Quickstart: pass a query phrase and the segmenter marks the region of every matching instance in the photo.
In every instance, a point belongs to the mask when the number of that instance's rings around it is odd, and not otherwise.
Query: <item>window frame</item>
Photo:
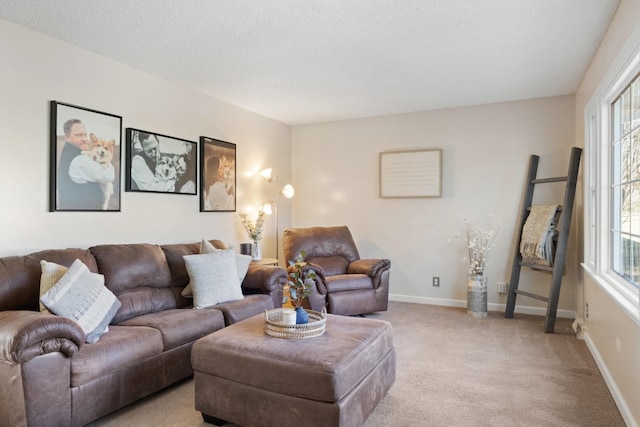
[[[612,104],[640,72],[640,25],[634,31],[614,62],[603,80],[585,108],[584,115],[584,136],[585,156],[583,180],[584,220],[584,257],[583,268],[595,281],[605,291],[640,325],[640,289],[631,284],[613,269],[611,221],[613,217],[613,193],[612,188],[613,174],[611,139],[612,135]]]

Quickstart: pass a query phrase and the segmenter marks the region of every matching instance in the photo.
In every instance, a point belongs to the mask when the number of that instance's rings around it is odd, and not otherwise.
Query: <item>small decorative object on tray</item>
[[[305,261],[306,251],[301,251],[294,261],[289,261],[287,286],[288,294],[283,291],[283,304],[290,302],[296,312],[296,324],[306,324],[309,320],[307,313],[303,307],[303,300],[309,296],[313,290],[313,285],[316,278],[316,274],[310,263]]]
[[[322,335],[325,331],[326,318],[327,310],[323,307],[322,312],[310,310],[306,310],[309,316],[309,322],[304,324],[297,324],[293,325],[284,323],[283,313],[287,308],[280,308],[269,310],[265,310],[265,334],[276,338],[293,339],[301,339],[310,338]]]

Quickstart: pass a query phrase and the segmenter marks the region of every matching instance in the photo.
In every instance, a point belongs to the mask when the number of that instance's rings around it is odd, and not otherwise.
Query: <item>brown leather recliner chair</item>
[[[292,228],[284,230],[283,239],[284,256],[287,261],[294,260],[302,250],[306,252],[305,260],[311,264],[316,273],[316,289],[307,299],[311,309],[318,311],[326,306],[329,313],[343,315],[355,315],[387,310],[388,304],[389,278],[390,261],[386,259],[361,259],[351,234],[347,226]]]

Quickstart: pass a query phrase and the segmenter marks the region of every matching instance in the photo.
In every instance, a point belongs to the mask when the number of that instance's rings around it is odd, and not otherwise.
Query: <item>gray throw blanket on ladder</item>
[[[520,244],[520,251],[523,257],[523,261],[540,265],[553,266],[554,252],[553,239],[556,232],[555,226],[559,215],[559,205],[535,205],[531,207],[531,210],[523,227],[522,236]]]

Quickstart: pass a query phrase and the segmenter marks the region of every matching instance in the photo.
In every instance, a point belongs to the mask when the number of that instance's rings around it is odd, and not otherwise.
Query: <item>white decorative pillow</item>
[[[65,274],[47,291],[40,297],[40,301],[53,313],[73,320],[78,323],[85,333],[87,343],[97,342],[102,334],[107,330],[109,323],[113,318],[121,304],[117,298],[109,289],[104,286],[104,276],[90,272],[87,266],[79,260],[75,260]]]
[[[239,254],[236,254],[236,265],[239,281],[241,285],[248,270],[249,265],[252,260],[251,256]],[[200,254],[206,254],[221,250],[215,248],[210,242],[206,240],[202,240],[200,248]],[[181,293],[181,295],[187,298],[193,298],[193,292],[192,288],[191,283],[188,283]],[[231,247],[226,248],[231,250]]]
[[[238,278],[241,285],[247,273],[250,264],[253,258],[249,255],[237,254],[235,256]]]
[[[190,278],[190,281],[193,292],[194,308],[202,308],[230,301],[240,300],[244,298],[238,278],[235,257],[234,253],[230,250],[218,250],[210,254],[188,255],[184,256],[185,265]]]
[[[68,268],[66,267],[55,263],[42,260],[40,262],[41,267],[40,294],[40,298],[59,281],[68,270]],[[49,310],[45,307],[41,301],[39,302],[40,312],[44,313],[51,314]]]

